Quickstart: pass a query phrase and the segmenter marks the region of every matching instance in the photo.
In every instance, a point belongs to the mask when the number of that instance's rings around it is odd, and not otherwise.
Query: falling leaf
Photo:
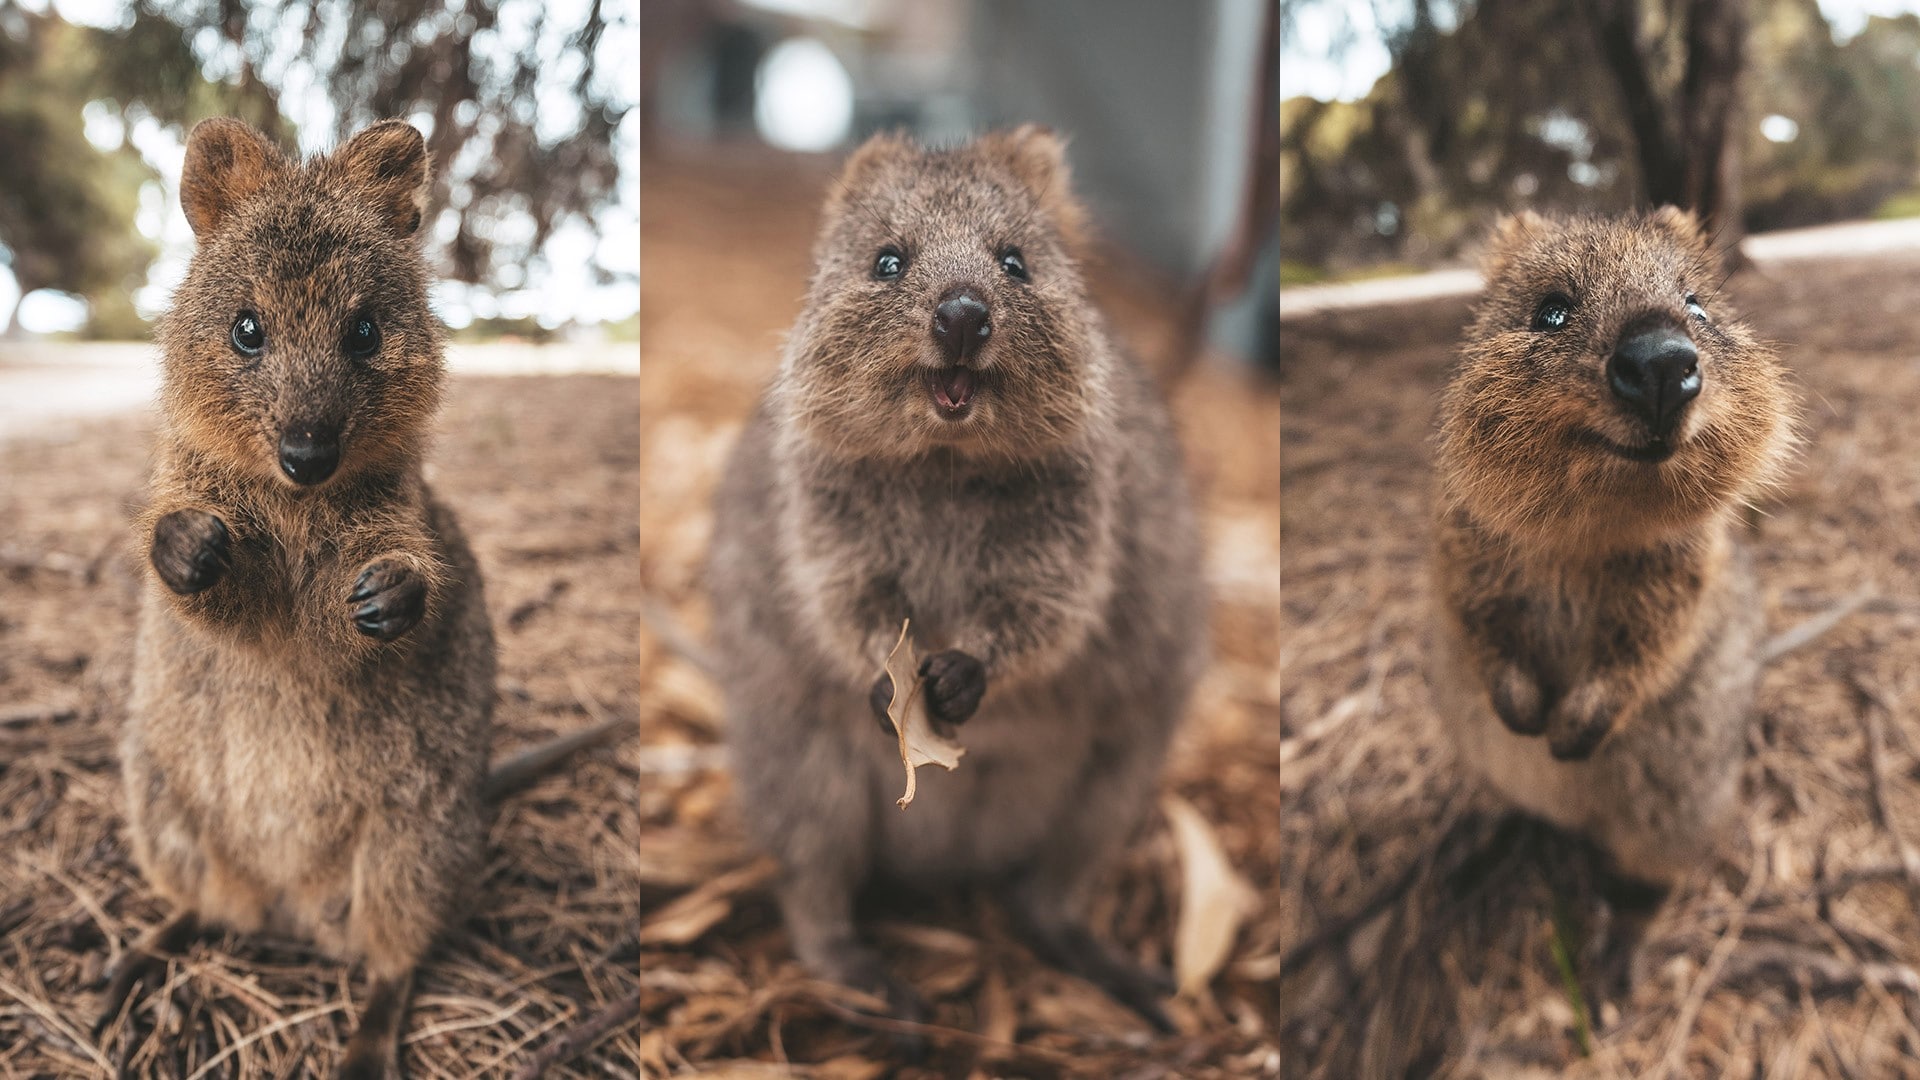
[[[884,670],[891,678],[894,694],[886,710],[898,736],[900,753],[906,774],[906,790],[897,803],[903,810],[913,801],[917,788],[915,771],[918,766],[932,764],[951,771],[956,768],[966,749],[935,730],[926,712],[917,651],[909,639],[910,620],[904,620],[900,636],[887,659]]]
[[[1183,889],[1174,946],[1176,980],[1180,995],[1192,997],[1202,990],[1225,964],[1242,922],[1255,909],[1256,893],[1230,865],[1211,826],[1190,803],[1172,794],[1163,799],[1162,807],[1172,827],[1182,867]]]

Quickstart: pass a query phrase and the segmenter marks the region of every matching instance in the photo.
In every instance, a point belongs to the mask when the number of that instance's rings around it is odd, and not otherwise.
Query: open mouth
[[[970,369],[958,365],[928,371],[925,377],[928,389],[940,414],[944,419],[956,420],[967,415],[977,387],[975,373]]]

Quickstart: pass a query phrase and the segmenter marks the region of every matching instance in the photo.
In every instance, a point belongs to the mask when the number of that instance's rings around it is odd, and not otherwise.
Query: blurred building
[[[754,137],[797,151],[841,152],[878,129],[903,128],[930,142],[957,141],[978,130],[1030,121],[1047,124],[1069,136],[1077,186],[1106,235],[1177,282],[1191,281],[1211,262],[1237,223],[1251,159],[1263,17],[1273,0],[1047,0],[650,0],[642,9],[643,52],[655,69],[643,72],[648,122],[677,136],[719,139]],[[1252,289],[1213,323],[1214,341],[1246,356],[1268,358],[1277,326],[1278,246],[1271,240]]]

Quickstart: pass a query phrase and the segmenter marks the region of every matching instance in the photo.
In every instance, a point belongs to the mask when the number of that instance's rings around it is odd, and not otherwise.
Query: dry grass
[[[1290,1075],[1336,1078],[1383,1075],[1896,1077],[1920,1075],[1920,878],[1907,876],[1920,835],[1919,606],[1913,586],[1920,563],[1920,425],[1919,317],[1890,282],[1910,278],[1914,263],[1861,261],[1785,268],[1735,281],[1735,295],[1766,335],[1779,341],[1808,396],[1810,443],[1797,479],[1751,526],[1771,622],[1781,630],[1868,584],[1880,598],[1827,635],[1772,665],[1761,687],[1742,792],[1751,859],[1680,889],[1647,929],[1631,995],[1596,995],[1607,928],[1585,853],[1540,829],[1498,827],[1498,807],[1469,790],[1431,711],[1423,678],[1426,445],[1434,401],[1467,313],[1463,302],[1330,315],[1287,326],[1283,477],[1286,493],[1280,906],[1289,953],[1282,1018]],[[1586,998],[1604,1001],[1583,1054],[1579,1018],[1555,956],[1557,940]]]
[[[0,444],[0,823],[0,1076],[284,1077],[322,1074],[340,1054],[365,986],[345,969],[291,942],[209,937],[170,965],[165,984],[96,1042],[88,1036],[104,966],[165,913],[127,858],[115,755],[138,584],[127,519],[146,470],[146,425],[132,420],[91,424],[63,436]],[[636,397],[632,378],[456,379],[429,475],[459,514],[480,558],[499,642],[502,675],[495,753],[587,724],[592,707],[632,711],[638,677]],[[504,802],[490,828],[490,857],[465,922],[450,931],[420,975],[403,1055],[413,1078],[504,1076],[558,1035],[636,991],[637,745],[627,744],[589,752]],[[553,1076],[635,1076],[639,1033],[628,1029]]]
[[[899,1075],[1258,1076],[1277,1070],[1279,915],[1269,904],[1281,855],[1276,833],[1278,580],[1278,407],[1274,387],[1207,366],[1182,386],[1177,402],[1193,473],[1205,493],[1215,605],[1215,658],[1168,767],[1166,789],[1192,802],[1215,828],[1230,859],[1264,899],[1208,995],[1174,1006],[1183,1035],[1153,1041],[1139,1021],[1084,984],[1046,968],[1009,940],[993,907],[963,896],[924,917],[883,925],[880,937],[891,961],[935,1007],[932,1053],[922,1067]],[[643,1065],[667,1076],[717,1068],[729,1075],[805,1075],[845,1079],[892,1075],[889,1044],[873,1023],[853,1019],[849,996],[805,979],[792,957],[768,884],[771,871],[745,845],[719,749],[722,710],[717,690],[651,634],[643,642],[641,858],[645,898],[642,928]],[[777,360],[778,344],[804,293],[814,215],[828,177],[822,162],[723,151],[695,160],[651,155],[643,181],[642,562],[647,591],[696,634],[706,625],[699,570],[710,525],[708,499],[725,454]],[[1093,912],[1096,932],[1151,963],[1168,964],[1181,874],[1166,822],[1155,814]],[[1165,341],[1172,307],[1164,289],[1108,268],[1096,277],[1100,296],[1135,346],[1153,356]]]

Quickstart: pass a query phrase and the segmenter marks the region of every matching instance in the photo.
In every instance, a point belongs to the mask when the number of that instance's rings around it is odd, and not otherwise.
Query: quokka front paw
[[[1552,709],[1547,721],[1548,748],[1554,758],[1565,761],[1584,760],[1590,757],[1615,727],[1623,710],[1623,702],[1607,683],[1596,680],[1575,686]]]
[[[986,690],[986,677],[983,664],[974,657],[958,650],[950,649],[927,657],[921,662],[919,674],[923,677],[929,714],[935,719],[948,724],[960,724],[970,718],[976,710]]]
[[[381,641],[393,641],[417,625],[426,612],[427,584],[421,576],[402,562],[384,559],[375,561],[363,569],[348,600],[354,607],[351,615],[355,628],[361,633]]]
[[[203,510],[183,509],[166,514],[155,523],[149,559],[161,580],[171,590],[182,595],[190,595],[204,591],[221,581],[231,567],[229,530],[221,519]]]
[[[1530,736],[1539,734],[1548,728],[1548,712],[1544,692],[1537,681],[1517,664],[1507,663],[1495,671],[1489,685],[1489,692],[1493,708],[1503,724],[1516,734]]]

